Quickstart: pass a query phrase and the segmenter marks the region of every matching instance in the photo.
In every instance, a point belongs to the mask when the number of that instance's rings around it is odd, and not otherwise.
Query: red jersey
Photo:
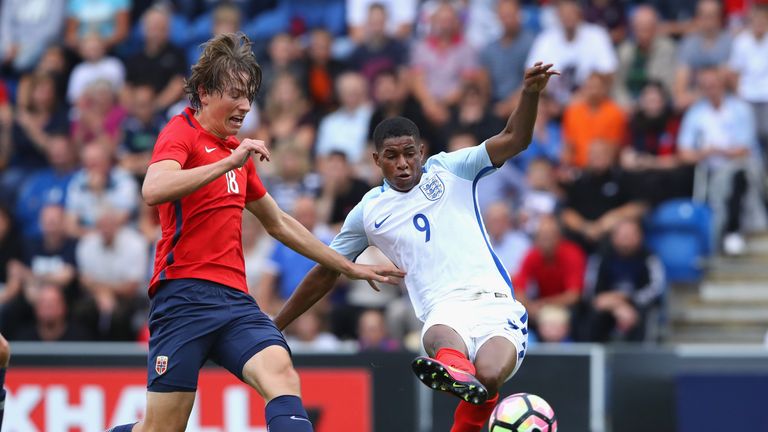
[[[154,273],[149,286],[149,296],[153,296],[160,281],[168,279],[193,278],[208,280],[247,292],[242,245],[242,213],[246,203],[263,197],[267,192],[257,174],[253,160],[249,159],[243,167],[228,172],[192,193],[178,200],[158,205],[162,236],[157,246],[155,258]],[[184,170],[210,164],[227,157],[240,143],[235,137],[220,138],[203,129],[194,116],[195,110],[189,108],[174,117],[159,134],[150,164],[164,160],[176,160]]]
[[[579,294],[583,290],[586,262],[585,255],[578,246],[571,242],[562,240],[557,246],[554,255],[551,259],[546,259],[537,248],[532,248],[525,258],[513,283],[516,290],[526,291],[529,281],[538,284],[538,299],[563,293],[568,290],[576,290]]]

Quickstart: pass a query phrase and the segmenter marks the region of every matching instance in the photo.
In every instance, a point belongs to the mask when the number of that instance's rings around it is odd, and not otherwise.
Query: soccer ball
[[[507,397],[497,404],[490,418],[489,425],[489,432],[557,432],[557,421],[554,411],[546,401],[540,397],[532,394],[518,393]]]

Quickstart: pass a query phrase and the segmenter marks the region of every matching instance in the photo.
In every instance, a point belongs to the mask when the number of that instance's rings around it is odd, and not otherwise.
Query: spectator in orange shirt
[[[609,78],[605,75],[593,73],[587,79],[581,89],[581,94],[579,98],[567,106],[564,113],[563,124],[564,147],[563,162],[567,165],[583,168],[586,164],[590,143],[600,140],[619,145],[624,142],[627,120],[625,114],[619,105],[609,97]]]

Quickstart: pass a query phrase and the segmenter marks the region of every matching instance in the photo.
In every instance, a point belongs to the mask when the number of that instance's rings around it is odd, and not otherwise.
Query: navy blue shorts
[[[253,355],[272,345],[279,345],[290,351],[282,334],[267,315],[261,311],[253,298],[248,294],[220,284],[200,279],[177,279],[163,282],[152,299],[149,320],[150,334],[148,364],[148,390],[155,392],[196,391],[199,370],[209,358],[243,380],[242,372],[245,364]]]

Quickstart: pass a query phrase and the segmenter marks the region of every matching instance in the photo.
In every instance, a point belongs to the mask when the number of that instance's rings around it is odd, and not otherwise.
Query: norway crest
[[[156,359],[155,370],[159,376],[163,374],[167,371],[168,363],[168,357],[166,356],[157,356]]]
[[[444,184],[437,174],[436,174],[425,181],[420,187],[421,190],[427,199],[431,201],[435,201],[440,199],[443,195],[445,190]]]

